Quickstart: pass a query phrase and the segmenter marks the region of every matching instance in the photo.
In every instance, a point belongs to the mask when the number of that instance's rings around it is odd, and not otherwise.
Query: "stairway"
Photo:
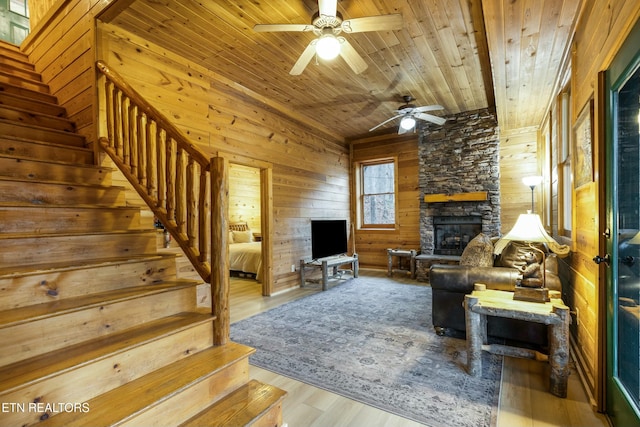
[[[111,185],[112,170],[95,164],[93,151],[85,148],[85,142],[24,55],[13,45],[0,44],[0,404],[0,426],[91,426],[184,426],[280,426],[284,391],[249,379],[248,356],[255,350],[236,343],[213,346],[211,310],[197,308],[196,281],[177,279],[175,255],[157,252],[156,231],[141,218],[139,209],[126,206],[124,188]]]

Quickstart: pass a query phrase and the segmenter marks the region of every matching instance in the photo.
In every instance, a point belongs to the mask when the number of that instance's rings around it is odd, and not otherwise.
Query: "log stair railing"
[[[229,286],[227,246],[228,215],[227,202],[228,186],[227,182],[228,166],[222,157],[209,158],[189,141],[188,137],[138,93],[120,76],[105,63],[98,60],[99,82],[98,86],[100,102],[101,123],[106,123],[107,136],[99,139],[100,145],[117,166],[169,232],[191,262],[203,281],[211,285],[212,311],[216,318],[214,325],[214,342],[219,345],[227,343],[229,336],[228,290]]]

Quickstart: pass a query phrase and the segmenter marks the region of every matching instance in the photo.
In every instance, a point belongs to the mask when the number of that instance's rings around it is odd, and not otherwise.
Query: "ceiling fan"
[[[407,94],[403,98],[405,104],[400,106],[396,111],[396,115],[373,127],[368,131],[372,131],[384,125],[389,122],[398,118],[402,118],[399,125],[398,134],[403,134],[414,128],[416,123],[416,119],[428,121],[440,125],[445,123],[447,119],[430,114],[424,113],[427,111],[443,110],[445,108],[439,105],[433,105],[416,107],[415,105],[409,103],[415,99]]]
[[[312,32],[318,37],[310,42],[290,71],[291,76],[301,74],[315,54],[324,59],[332,59],[340,55],[357,75],[367,68],[367,64],[348,41],[344,37],[339,36],[342,32],[349,33],[390,30],[396,30],[402,28],[402,14],[394,14],[373,16],[343,20],[341,15],[337,10],[337,0],[318,0],[319,11],[314,15],[311,25],[303,24],[256,24],[253,29],[257,32]]]

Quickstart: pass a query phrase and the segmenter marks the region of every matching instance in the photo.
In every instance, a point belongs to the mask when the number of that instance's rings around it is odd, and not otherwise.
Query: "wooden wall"
[[[605,227],[603,194],[605,183],[605,170],[599,165],[604,155],[604,141],[600,136],[602,132],[601,125],[605,112],[599,109],[602,94],[598,92],[598,75],[600,71],[606,70],[633,25],[640,18],[640,2],[633,0],[585,0],[575,33],[571,63],[571,104],[572,127],[578,115],[593,97],[594,103],[594,118],[592,124],[594,132],[594,181],[574,190],[572,207],[573,215],[573,229],[570,243],[573,250],[570,257],[564,259],[563,269],[568,284],[564,294],[566,302],[577,315],[571,328],[574,354],[578,362],[578,367],[594,405],[604,409],[603,393],[604,367],[603,363],[605,307],[604,292],[604,275],[591,259],[600,252],[603,241],[600,236]],[[553,105],[550,110],[558,109]]]
[[[273,180],[273,293],[299,285],[299,273],[291,273],[291,265],[298,265],[300,257],[310,256],[310,218],[349,218],[349,154],[344,144],[309,126],[293,120],[279,109],[261,102],[249,92],[217,77],[197,64],[189,63],[174,55],[133,36],[119,33],[111,27],[100,32],[100,49],[96,49],[95,17],[109,3],[101,0],[61,0],[54,5],[61,6],[55,13],[48,12],[46,22],[39,22],[38,29],[23,43],[23,48],[58,98],[91,144],[96,141],[95,60],[103,59],[187,134],[204,150],[213,155],[222,151],[231,159],[241,159],[238,163],[254,162],[271,165]]]
[[[420,196],[418,186],[418,133],[399,136],[396,132],[380,136],[365,137],[351,141],[352,145],[352,161],[356,162],[387,157],[394,154],[398,159],[398,199],[397,228],[392,230],[355,230],[356,240],[355,245],[360,261],[360,266],[387,269],[387,261],[386,248],[420,249],[419,220],[419,201]],[[355,199],[351,210],[355,213]]]
[[[500,189],[501,211],[501,231],[503,235],[511,230],[519,215],[531,209],[531,189],[523,184],[522,179],[527,176],[543,175],[538,165],[537,144],[537,130],[526,129],[516,132],[500,133]],[[534,212],[542,215],[541,191],[542,185],[535,187],[534,194]]]
[[[298,265],[300,257],[310,256],[310,219],[320,217],[349,218],[349,198],[348,153],[345,146],[333,141],[262,105],[245,94],[239,92],[210,72],[175,55],[110,25],[102,24],[98,33],[99,46],[98,56],[125,78],[133,87],[191,137],[200,148],[212,155],[223,151],[233,161],[234,157],[248,161],[253,160],[270,164],[273,172],[273,216],[274,220],[273,251],[274,293],[299,284],[299,274],[291,272],[291,265]]]
[[[36,3],[37,14],[35,27],[32,24],[32,31],[20,47],[35,65],[37,72],[41,73],[44,82],[49,85],[52,93],[67,110],[69,118],[75,122],[79,133],[86,137],[90,146],[95,142],[94,121],[96,114],[93,101],[95,95],[94,84],[95,42],[94,17],[105,7],[106,2],[99,0],[63,0],[38,2],[30,2],[30,7]],[[41,15],[46,4],[55,7]]]
[[[230,164],[229,171],[229,218],[230,222],[247,222],[250,228],[254,232],[261,232],[260,189],[260,169],[253,167],[235,164]]]

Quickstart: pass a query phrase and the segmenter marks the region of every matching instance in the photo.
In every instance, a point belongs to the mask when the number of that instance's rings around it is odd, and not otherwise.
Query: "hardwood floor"
[[[606,416],[593,412],[575,370],[569,378],[568,395],[566,399],[557,398],[548,392],[548,365],[543,362],[505,357],[502,377],[497,427],[531,427],[554,426],[577,427],[608,427]],[[415,422],[324,390],[251,365],[250,377],[289,391],[283,406],[283,421],[291,427],[318,426],[366,426],[370,427],[383,426],[412,427],[422,425]],[[293,300],[321,291],[321,284],[315,284],[271,297],[262,297],[260,284],[251,279],[231,278],[230,311],[232,323]],[[386,272],[374,270],[360,270],[360,278],[372,275],[384,277]],[[426,284],[402,277],[393,277],[394,282],[421,285]]]

